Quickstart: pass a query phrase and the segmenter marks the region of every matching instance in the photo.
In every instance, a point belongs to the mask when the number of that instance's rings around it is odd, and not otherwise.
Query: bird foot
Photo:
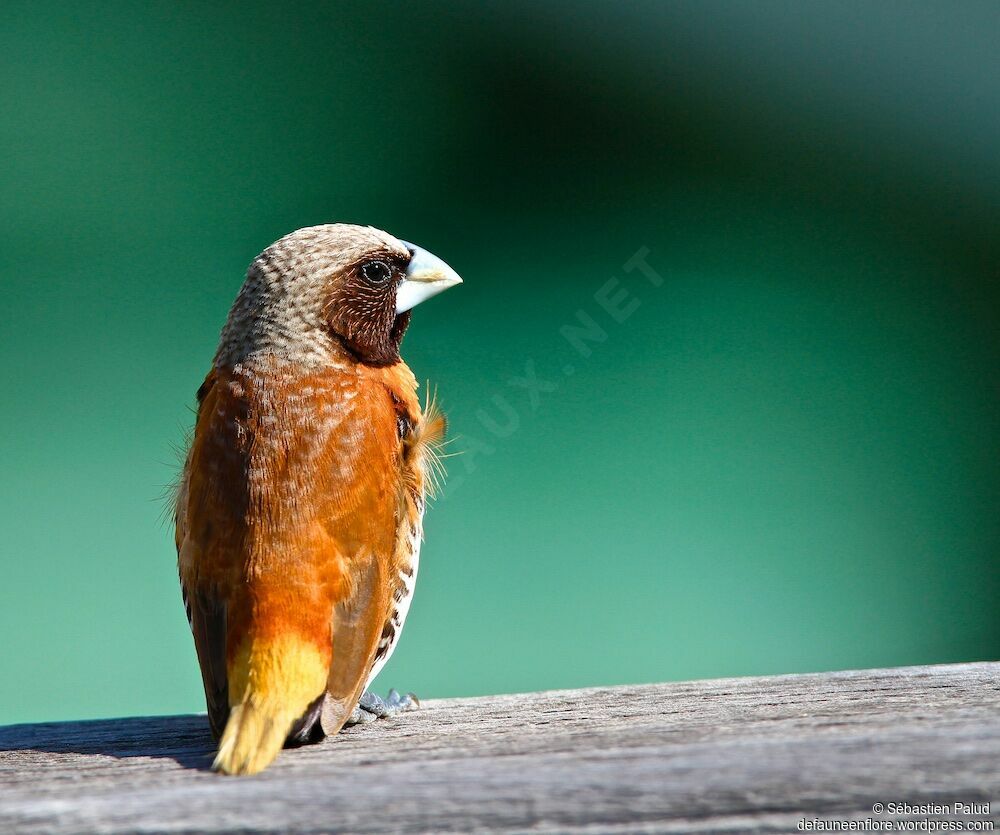
[[[371,691],[365,691],[351,715],[346,722],[345,726],[370,723],[382,718],[391,718],[400,713],[416,710],[420,707],[419,699],[411,693],[400,695],[395,689],[391,689],[385,699]]]

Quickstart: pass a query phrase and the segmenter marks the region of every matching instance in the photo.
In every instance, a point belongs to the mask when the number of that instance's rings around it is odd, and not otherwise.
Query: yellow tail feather
[[[324,692],[330,661],[312,644],[292,635],[268,642],[247,641],[229,667],[230,715],[212,768],[225,774],[248,775],[260,772],[272,762],[281,750],[294,723],[317,697]]]

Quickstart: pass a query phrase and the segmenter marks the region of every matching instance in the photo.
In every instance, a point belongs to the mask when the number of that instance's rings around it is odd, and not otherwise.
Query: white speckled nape
[[[326,365],[337,359],[323,314],[330,276],[361,258],[370,250],[373,236],[391,251],[407,257],[408,250],[399,240],[381,230],[344,224],[327,224],[300,229],[282,238],[263,251],[250,265],[246,279],[230,311],[214,361],[215,367],[229,367],[255,356],[267,355],[297,363],[304,367]]]

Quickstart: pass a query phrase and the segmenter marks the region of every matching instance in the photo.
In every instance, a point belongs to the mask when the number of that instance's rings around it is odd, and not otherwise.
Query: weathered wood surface
[[[660,831],[742,831],[795,832],[801,819],[890,819],[872,812],[873,804],[991,802],[988,814],[956,816],[960,821],[995,820],[1000,810],[1000,662],[916,668],[704,681],[427,702],[421,711],[350,730],[319,745],[283,752],[275,766],[257,778],[224,778],[207,770],[213,751],[204,716],[186,716],[13,726],[0,729],[0,832],[349,831],[353,832],[513,830],[611,832]]]

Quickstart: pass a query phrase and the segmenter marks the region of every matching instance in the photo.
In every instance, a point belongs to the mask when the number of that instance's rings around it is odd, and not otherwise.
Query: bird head
[[[423,249],[375,228],[331,223],[297,230],[268,247],[253,261],[222,334],[215,365],[233,365],[255,355],[270,355],[307,364],[322,362],[342,348],[360,362],[380,366],[400,361],[399,348],[414,306],[462,281],[455,271],[443,261]]]

